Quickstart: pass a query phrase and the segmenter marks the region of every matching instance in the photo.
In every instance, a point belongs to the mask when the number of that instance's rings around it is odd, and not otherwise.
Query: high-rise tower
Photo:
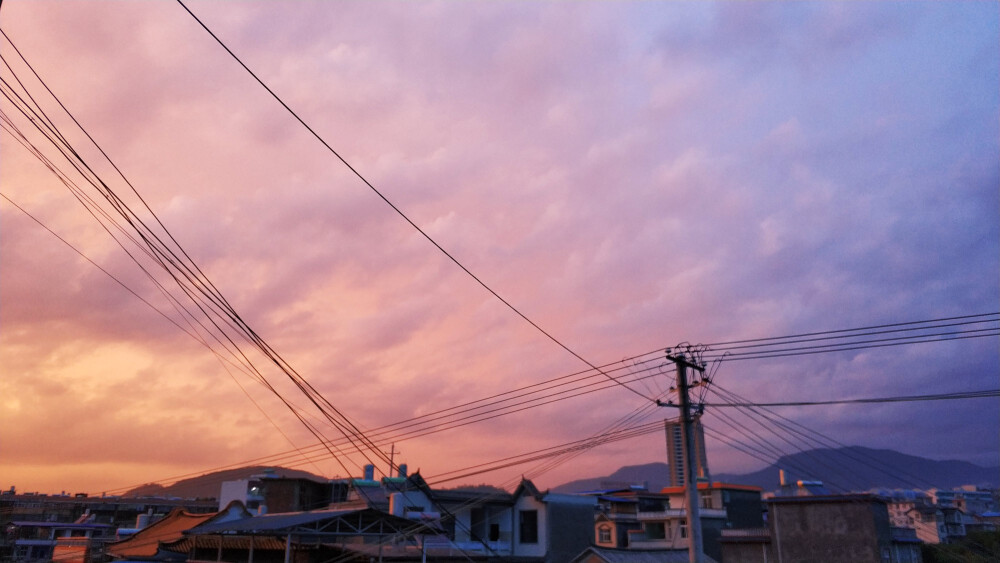
[[[681,421],[665,421],[667,454],[670,476],[670,486],[685,486],[685,469],[687,465],[684,453],[683,427]],[[710,481],[710,476],[708,467],[707,454],[705,448],[704,431],[699,419],[695,418],[691,426],[694,435],[693,439],[695,460],[697,469],[696,480]]]

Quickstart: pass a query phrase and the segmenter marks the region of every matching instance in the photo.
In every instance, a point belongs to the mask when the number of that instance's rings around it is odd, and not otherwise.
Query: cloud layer
[[[686,342],[714,342],[993,312],[1000,301],[998,12],[993,4],[354,3],[232,4],[195,3],[190,8],[357,170],[448,252],[531,319],[596,365]],[[305,131],[174,3],[5,4],[2,28],[111,157],[240,314],[333,403],[369,429],[580,370],[586,366],[531,328],[435,249]],[[1,475],[22,490],[107,490],[269,455],[309,443],[311,438],[264,388],[225,364],[4,201],[0,245]],[[722,365],[719,384],[759,402],[954,392],[997,387],[998,342],[991,338]],[[840,442],[995,465],[999,459],[995,400],[786,409],[782,413]],[[585,437],[643,404],[636,395],[617,388],[398,444],[403,459],[429,476]],[[4,133],[1,191],[134,290],[169,313],[163,298],[52,175]],[[602,447],[538,478],[543,486],[665,457],[661,435]],[[760,462],[715,442],[710,451],[714,471],[754,469]],[[89,147],[84,155],[123,194],[127,189]],[[333,476],[345,469],[326,459],[304,467]],[[477,478],[499,484],[525,471],[515,468]],[[667,389],[666,378],[648,383],[650,392]]]

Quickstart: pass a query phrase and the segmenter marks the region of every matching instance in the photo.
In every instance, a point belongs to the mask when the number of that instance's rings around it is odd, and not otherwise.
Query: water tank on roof
[[[406,478],[407,476],[407,472],[408,468],[407,464],[400,464],[398,467],[398,476],[402,478]]]
[[[370,481],[374,480],[374,470],[375,468],[373,464],[366,464],[364,467],[364,479]]]
[[[402,493],[397,492],[391,494],[389,498],[389,513],[398,517],[403,517],[405,508],[405,499]]]

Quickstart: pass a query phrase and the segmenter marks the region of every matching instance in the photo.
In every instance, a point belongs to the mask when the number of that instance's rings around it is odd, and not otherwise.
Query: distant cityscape
[[[190,480],[188,491],[216,491],[210,496],[183,497],[149,486],[119,496],[20,492],[14,486],[0,494],[0,518],[4,531],[0,547],[0,561],[101,563],[113,561],[319,562],[421,561],[561,562],[586,563],[689,561],[689,530],[680,433],[671,422],[666,423],[668,465],[658,467],[667,486],[650,488],[649,482],[601,481],[597,487],[581,488],[582,480],[544,492],[526,478],[511,492],[487,486],[436,489],[402,463],[378,479],[371,464],[358,477],[326,479],[283,468],[256,468],[257,473],[241,476],[234,469]],[[972,483],[958,487],[890,488],[835,492],[820,479],[795,479],[779,468],[772,488],[712,478],[700,433],[696,433],[697,499],[705,561],[720,563],[862,562],[913,563],[952,560],[997,561],[986,545],[998,546],[1000,493],[995,483]]]

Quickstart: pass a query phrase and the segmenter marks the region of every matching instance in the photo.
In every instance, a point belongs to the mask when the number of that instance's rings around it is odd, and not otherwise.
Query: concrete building
[[[867,494],[775,497],[765,500],[768,510],[768,524],[766,528],[724,530],[721,537],[723,560],[727,563],[761,563],[775,561],[786,563],[918,563],[922,561],[919,542],[913,530],[892,527],[887,504],[883,498]]]
[[[13,561],[28,562],[53,561],[58,551],[62,559],[84,561],[93,556],[98,558],[102,554],[104,545],[116,538],[114,525],[87,522],[73,523],[18,521],[13,521],[6,526],[5,534],[12,545],[11,556]]]
[[[604,549],[638,551],[661,550],[687,550],[689,545],[687,525],[686,495],[684,487],[667,487],[659,492],[650,492],[640,488],[618,489],[583,493],[597,498],[598,513],[595,517],[593,541],[596,547]],[[700,516],[702,527],[704,553],[715,560],[721,559],[721,547],[719,541],[722,530],[737,527],[763,527],[763,507],[760,488],[748,486],[706,482],[698,484]]]
[[[683,426],[680,421],[665,421],[666,443],[669,471],[669,486],[684,486],[686,482],[685,475],[687,464],[684,445]],[[711,480],[708,466],[707,453],[705,448],[704,429],[699,419],[695,419],[691,426],[693,435],[696,469],[696,480],[705,481]]]
[[[273,489],[271,478],[260,480],[260,488],[255,488],[251,479],[228,487],[267,508],[256,517],[275,516],[267,520],[275,532],[259,534],[275,536],[278,530],[287,537],[307,537],[307,526],[330,526],[360,517],[399,532],[378,535],[357,533],[361,546],[343,546],[349,537],[323,536],[330,549],[345,550],[356,555],[377,548],[383,558],[422,557],[421,551],[435,554],[429,560],[451,557],[546,562],[566,562],[591,545],[596,501],[592,498],[539,491],[529,480],[523,480],[515,491],[432,490],[418,473],[376,479],[368,466],[363,477],[330,481],[331,498],[337,499],[313,517],[301,512],[275,513],[268,491]],[[251,533],[259,523],[249,521],[224,528],[231,533]],[[193,534],[219,533],[223,529],[200,527]],[[407,527],[398,522],[410,522]]]
[[[269,512],[290,512],[323,508],[330,504],[332,488],[330,482],[321,482],[303,478],[289,478],[279,476],[273,472],[266,472],[247,479],[228,481],[222,483],[218,501],[218,510],[222,510],[232,502],[239,501],[250,511],[259,514],[265,514]]]
[[[947,490],[934,488],[927,490],[926,492],[932,503],[944,508],[956,508],[967,514],[980,514],[997,510],[997,505],[992,491],[980,490],[975,486],[967,485],[959,488]]]

